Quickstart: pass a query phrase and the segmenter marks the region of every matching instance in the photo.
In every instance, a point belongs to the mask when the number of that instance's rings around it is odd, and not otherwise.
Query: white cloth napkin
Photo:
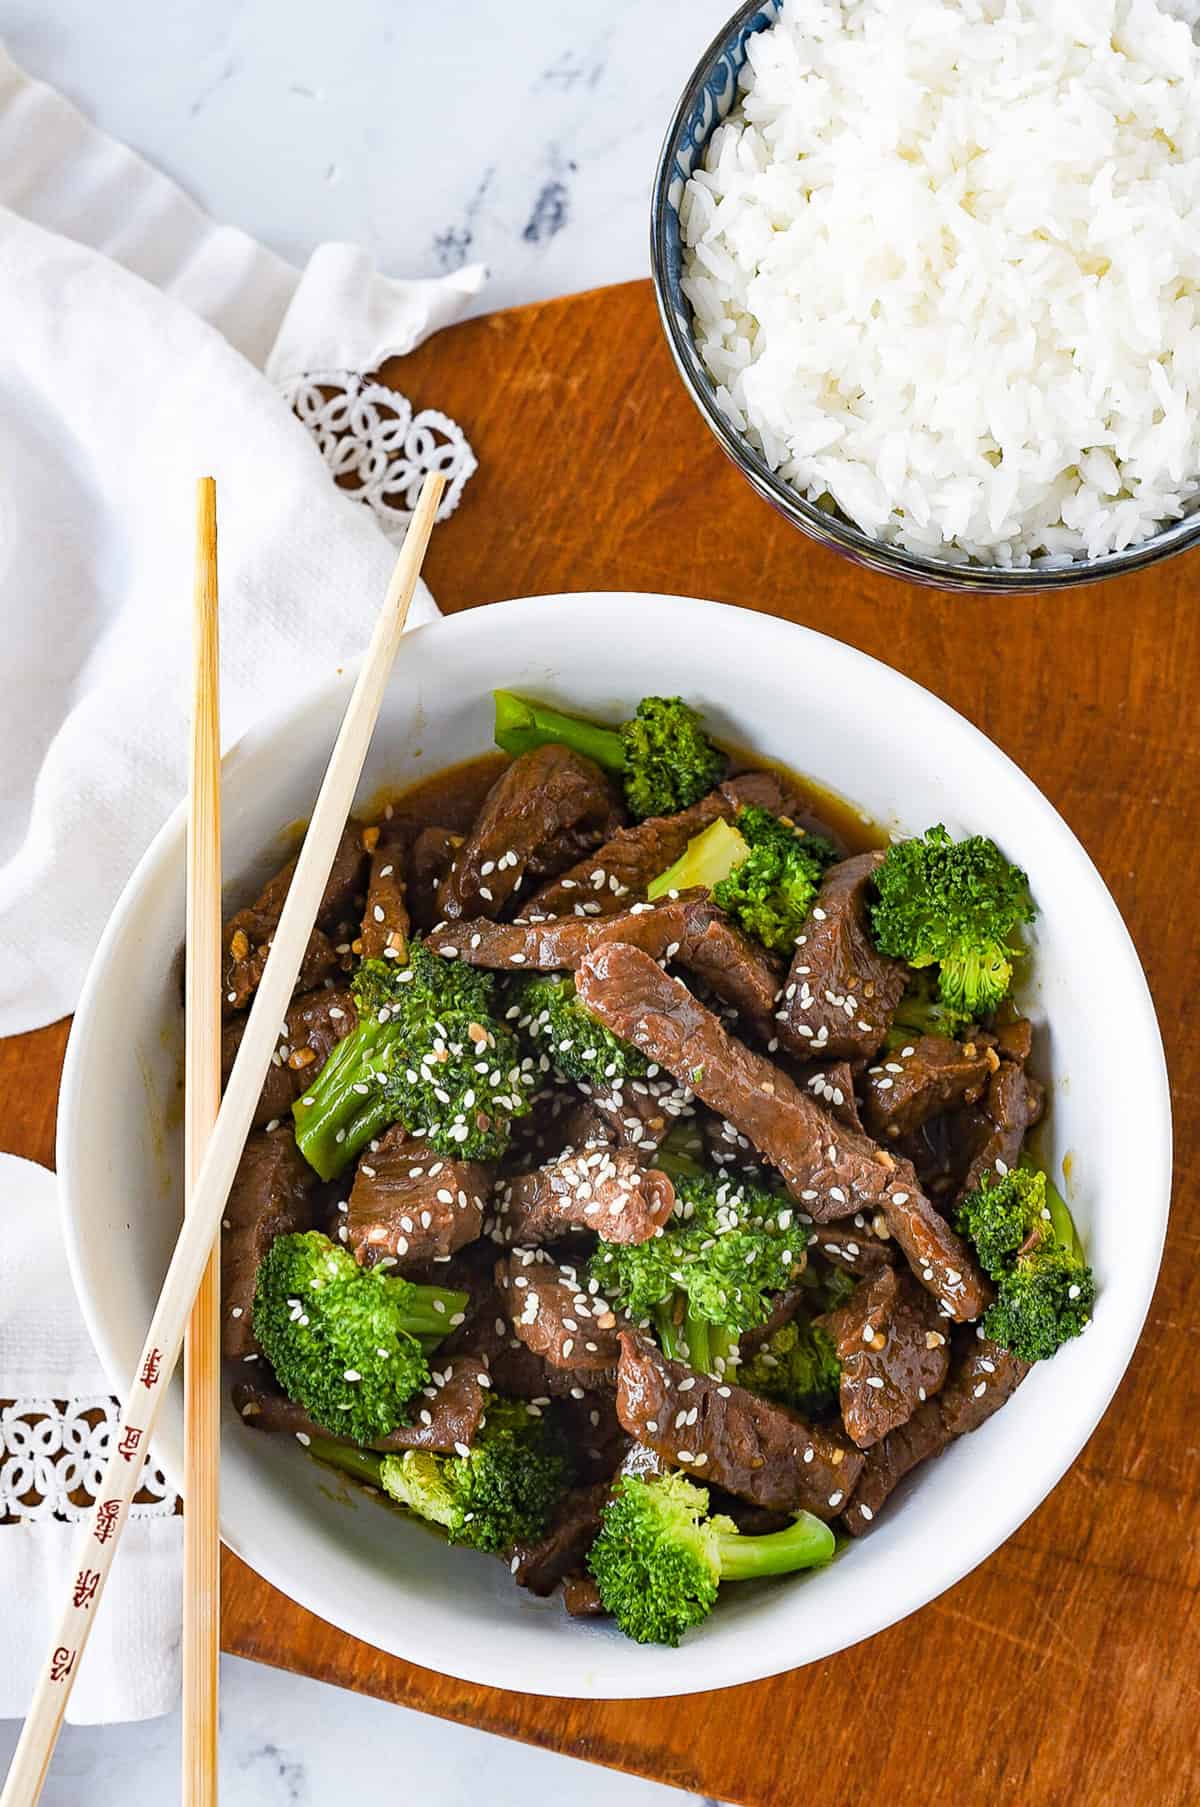
[[[374,276],[364,255],[345,245],[320,248],[303,277],[240,233],[213,226],[170,182],[88,125],[59,95],[22,77],[7,58],[0,62],[0,199],[41,221],[0,210],[0,597],[6,629],[0,647],[0,1035],[31,1029],[70,1011],[101,928],[132,865],[184,789],[193,482],[203,472],[218,478],[223,655],[222,710],[226,746],[256,719],[316,684],[363,645],[394,556],[371,515],[337,491],[309,437],[251,360],[263,357],[276,381],[307,369],[364,371],[455,317],[478,284],[479,271],[444,282],[396,283]],[[436,612],[425,590],[413,605],[414,624]]]
[[[322,246],[303,275],[241,233],[214,225],[167,179],[89,125],[62,97],[23,76],[0,49],[0,696],[0,1036],[31,1029],[71,1011],[104,922],[132,866],[185,788],[190,646],[191,541],[195,478],[212,473],[219,487],[223,742],[328,676],[364,646],[395,556],[373,513],[336,488],[315,441],[277,392],[312,374],[367,372],[457,316],[481,282],[479,269],[439,282],[390,282],[353,246]],[[24,1712],[75,1536],[69,1492],[100,1474],[113,1405],[70,1289],[52,1174],[0,1156],[0,1401],[0,1514],[0,1573],[0,1716]],[[70,1705],[74,1720],[108,1721],[165,1711],[178,1691],[181,1535],[171,1490],[160,1477],[126,1535]],[[423,587],[411,610],[414,624],[437,613]]]

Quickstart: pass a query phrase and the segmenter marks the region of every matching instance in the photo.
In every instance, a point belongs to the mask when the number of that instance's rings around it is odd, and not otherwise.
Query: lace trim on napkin
[[[282,393],[299,419],[309,429],[340,488],[371,507],[389,538],[401,539],[425,475],[436,469],[448,479],[437,519],[445,520],[455,509],[478,462],[460,426],[446,415],[428,408],[416,413],[405,395],[371,379],[345,372],[310,372],[285,384]]]
[[[120,1414],[116,1400],[102,1395],[68,1400],[26,1397],[0,1404],[0,1524],[56,1518],[78,1521],[91,1509],[102,1483],[112,1432]],[[170,1516],[176,1512],[179,1498],[162,1472],[148,1462],[131,1512],[134,1517]]]

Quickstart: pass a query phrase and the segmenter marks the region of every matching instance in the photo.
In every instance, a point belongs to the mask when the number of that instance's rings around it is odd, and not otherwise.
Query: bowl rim
[[[1112,956],[1122,960],[1141,1015],[1140,1029],[1155,1057],[1138,1094],[1147,1158],[1139,1237],[1141,1280],[1136,1306],[1127,1310],[1124,1335],[1104,1368],[1092,1369],[1073,1401],[1070,1433],[1027,1479],[1026,1485],[936,1580],[899,1572],[889,1593],[853,1617],[828,1619],[812,1636],[799,1665],[828,1658],[888,1628],[938,1597],[1000,1548],[1055,1487],[1084,1447],[1125,1376],[1153,1297],[1167,1228],[1172,1172],[1171,1107],[1167,1072],[1154,1005],[1133,940],[1100,874],[1075,834],[1030,778],[972,722],[905,674],[843,641],[775,616],[737,607],[738,631],[764,641],[787,641],[787,649],[820,643],[823,658],[853,674],[872,666],[906,698],[905,719],[915,710],[973,745],[983,763],[1022,790],[1030,812],[1051,830],[1056,852],[1076,882],[1090,886],[1106,919]],[[449,1633],[416,1651],[405,1643],[404,1627],[364,1630],[339,1620],[318,1563],[302,1574],[277,1563],[268,1528],[221,1524],[222,1541],[270,1584],[317,1616],[386,1651],[466,1682],[566,1698],[663,1698],[755,1681],[798,1666],[777,1639],[747,1637],[723,1657],[719,1681],[681,1669],[647,1690],[640,1665],[625,1665],[593,1646],[595,1686],[584,1688],[552,1659],[522,1660],[520,1677],[509,1684]],[[130,1380],[109,1332],[101,1287],[91,1284],[85,1238],[86,1154],[77,1132],[88,1021],[105,985],[111,952],[137,913],[150,878],[182,856],[187,801],[174,809],[127,880],[89,967],[67,1051],[58,1114],[57,1151],[64,1238],[72,1279],[89,1334],[116,1392],[122,1393]],[[542,625],[547,608],[592,614],[624,605],[642,619],[647,607],[673,617],[701,643],[723,645],[735,605],[647,593],[586,591],[519,598],[442,618],[411,631],[411,637],[444,641],[452,665],[455,639],[500,616],[507,626]],[[321,705],[348,694],[361,661],[347,661],[339,673],[250,728],[224,754],[225,783],[237,783],[239,769]],[[154,1457],[178,1485],[183,1472],[178,1450],[162,1449],[160,1429]]]
[[[775,475],[766,460],[726,418],[717,404],[713,384],[671,299],[668,278],[673,266],[667,240],[668,191],[675,176],[674,165],[687,124],[718,62],[741,38],[754,16],[779,0],[744,0],[700,55],[666,127],[652,186],[649,223],[651,276],[659,316],[675,366],[691,399],[724,452],[760,496],[810,538],[885,576],[952,592],[1026,594],[1091,584],[1142,570],[1200,544],[1200,507],[1134,546],[1060,567],[1033,569],[974,564],[957,565],[875,540],[849,520],[821,509]]]

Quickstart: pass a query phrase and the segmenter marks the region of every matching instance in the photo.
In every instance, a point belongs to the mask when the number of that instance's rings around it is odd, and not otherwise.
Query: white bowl
[[[1029,780],[971,724],[898,673],[831,639],[762,615],[680,598],[616,594],[525,599],[458,615],[414,632],[403,643],[362,784],[362,798],[490,748],[492,687],[534,691],[613,718],[645,692],[678,691],[701,708],[717,735],[783,761],[854,800],[876,821],[918,832],[941,820],[954,832],[985,831],[1029,871],[1040,909],[1022,1001],[1038,1023],[1035,1069],[1051,1083],[1044,1155],[1058,1172],[1068,1154],[1072,1205],[1096,1270],[1100,1296],[1092,1328],[1035,1373],[995,1418],[917,1473],[874,1531],[823,1572],[784,1582],[725,1589],[718,1611],[688,1641],[704,1658],[628,1643],[608,1625],[569,1622],[559,1605],[518,1592],[495,1559],[448,1548],[370,1499],[350,1496],[289,1439],[248,1431],[227,1405],[221,1529],[227,1544],[276,1587],[346,1631],[400,1657],[472,1682],[548,1695],[605,1698],[672,1695],[746,1682],[828,1656],[918,1609],[983,1561],[1041,1502],[1082,1448],[1124,1375],[1153,1292],[1167,1220],[1171,1153],[1168,1085],[1154,1010],[1135,951],[1112,899],[1078,841]],[[181,1199],[179,954],[184,919],[184,820],[182,807],[163,828],[127,885],[97,952],[76,1017],[63,1081],[58,1148],[70,1260],[89,1328],[116,1388],[131,1375],[175,1235]],[[350,686],[345,673],[285,715],[247,735],[224,761],[224,856],[234,901],[242,901],[283,850],[280,833],[309,812]],[[158,1460],[176,1478],[183,1468],[179,1387],[154,1444]],[[1135,1082],[1137,1110],[1120,1108]]]

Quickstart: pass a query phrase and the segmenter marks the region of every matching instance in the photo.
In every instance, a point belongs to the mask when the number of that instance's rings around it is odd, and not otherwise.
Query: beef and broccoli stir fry
[[[865,851],[781,774],[734,763],[679,699],[648,698],[615,730],[498,692],[495,738],[509,760],[462,769],[345,831],[229,1203],[223,1234],[224,1355],[237,1366],[234,1399],[247,1426],[294,1433],[311,1457],[363,1482],[454,1541],[503,1557],[520,1587],[562,1595],[572,1615],[610,1615],[630,1638],[673,1644],[712,1610],[721,1584],[829,1562],[839,1534],[867,1534],[905,1474],[995,1413],[1030,1370],[1088,1324],[1095,1284],[1066,1204],[1024,1146],[1043,1109],[1043,1088],[1028,1070],[1032,1030],[1009,996],[1033,902],[1026,877],[982,836],[955,843],[944,829]],[[231,1064],[291,878],[286,867],[225,928],[226,1061]]]

